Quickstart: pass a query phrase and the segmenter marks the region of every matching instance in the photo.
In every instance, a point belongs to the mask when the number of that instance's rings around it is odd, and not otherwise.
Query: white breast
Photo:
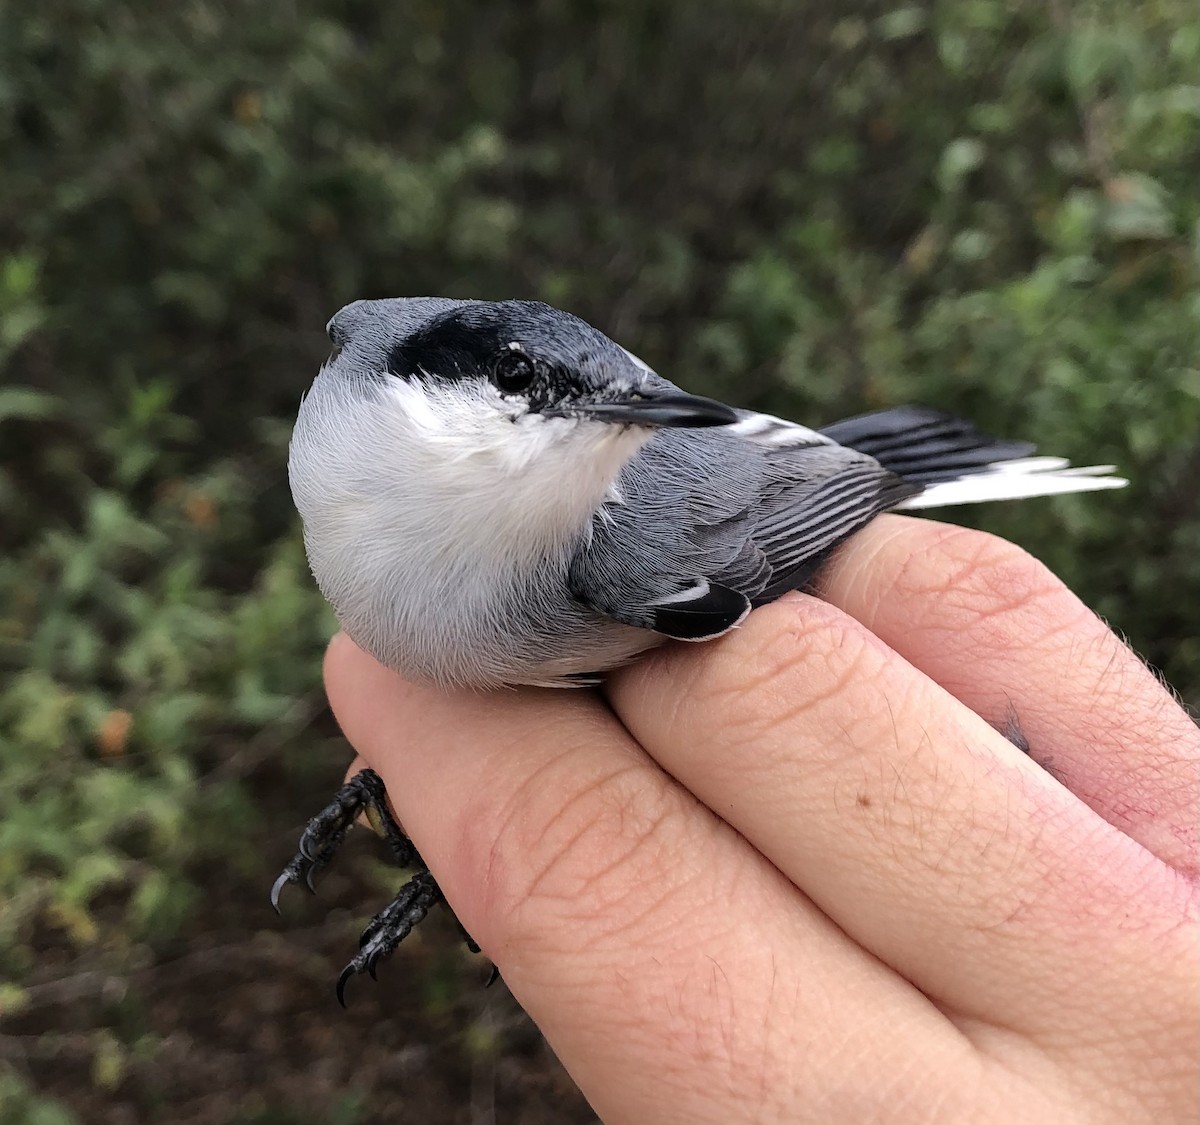
[[[322,372],[302,405],[289,454],[289,475],[314,576],[348,633],[378,659],[406,675],[456,683],[513,682],[512,668],[539,657],[556,677],[578,669],[560,670],[565,655],[546,651],[548,640],[531,636],[530,606],[555,614],[580,612],[567,602],[565,576],[570,557],[603,501],[611,499],[616,474],[649,437],[649,431],[597,422],[541,418],[482,381],[415,381],[390,376],[354,381]],[[645,648],[649,637],[626,638],[623,647]]]

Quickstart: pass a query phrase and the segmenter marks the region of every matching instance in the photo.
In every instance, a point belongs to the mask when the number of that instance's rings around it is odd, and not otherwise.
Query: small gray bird
[[[303,401],[290,446],[289,475],[313,574],[347,634],[382,663],[406,676],[448,686],[579,685],[667,640],[711,640],[736,627],[753,608],[806,585],[835,547],[881,512],[1123,487],[1110,465],[1070,469],[1062,458],[1033,457],[1031,445],[987,438],[966,423],[930,409],[902,407],[848,419],[820,431],[685,393],[596,329],[570,314],[536,302],[404,298],[354,302],[335,315],[328,328],[335,349]],[[441,896],[436,884],[391,817],[379,778],[364,770],[312,822],[275,888],[311,878],[331,857],[356,814],[367,807],[403,862],[422,868],[364,934],[364,946],[339,979],[338,996],[352,973],[373,968]]]

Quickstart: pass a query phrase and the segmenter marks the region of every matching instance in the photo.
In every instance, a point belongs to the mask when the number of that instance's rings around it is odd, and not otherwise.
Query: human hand
[[[604,693],[533,690],[451,695],[403,681],[338,636],[325,662],[330,700],[348,738],[385,782],[395,809],[461,920],[543,1032],[605,1122],[1175,1123],[1197,1119],[1200,1006],[1197,909],[1197,810],[1200,799],[1200,730],[1139,660],[1047,570],[1015,547],[985,534],[885,515],[851,539],[823,574],[823,601],[799,593],[755,612],[739,630],[710,645],[668,647],[610,678]],[[994,730],[1017,715],[1033,761]]]

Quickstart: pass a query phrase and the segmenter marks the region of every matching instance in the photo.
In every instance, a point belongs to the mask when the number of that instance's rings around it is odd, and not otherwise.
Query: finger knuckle
[[[1010,626],[1013,616],[1029,613],[1037,615],[1070,594],[1045,565],[1017,545],[989,533],[947,526],[930,539],[924,550],[912,554],[898,571],[890,594],[909,601],[921,601],[937,596],[943,609],[955,614],[958,627],[973,627],[1003,620]]]
[[[752,739],[828,704],[848,703],[879,672],[887,658],[883,644],[849,616],[813,597],[766,606],[752,615],[736,646],[731,645],[715,664],[703,691],[711,711],[720,715],[722,727],[734,738]]]
[[[476,935],[486,949],[488,940],[552,941],[557,933],[570,942],[591,941],[647,923],[671,885],[671,849],[667,843],[673,821],[685,814],[681,795],[668,780],[631,753],[601,767],[591,755],[569,745],[526,777],[501,806],[484,813],[468,814],[462,832],[464,862],[477,869],[485,898],[482,914],[491,934]]]

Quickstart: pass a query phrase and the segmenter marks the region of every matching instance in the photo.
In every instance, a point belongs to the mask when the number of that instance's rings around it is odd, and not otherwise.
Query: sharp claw
[[[335,991],[339,1006],[346,1007],[345,991],[352,976],[365,972],[376,980],[378,966],[423,919],[431,907],[444,900],[432,875],[386,806],[386,794],[379,777],[367,769],[345,784],[325,808],[309,821],[300,838],[296,854],[271,887],[270,901],[278,914],[282,889],[289,883],[302,884],[315,895],[315,876],[335,855],[358,815],[364,811],[371,826],[383,834],[400,865],[419,869],[397,893],[392,903],[375,916],[359,938],[359,951],[339,975]],[[464,932],[469,948],[479,949]]]
[[[353,961],[342,970],[338,978],[335,991],[337,1000],[340,1006],[344,1009],[347,1007],[345,1000],[345,988],[347,983],[355,974],[356,970]]]
[[[281,914],[279,903],[280,894],[284,886],[291,882],[289,872],[285,870],[276,880],[271,888],[270,897],[271,904],[277,914]]]
[[[500,978],[500,974],[497,966],[494,963],[491,967],[488,979],[485,985],[485,989],[490,989]]]

